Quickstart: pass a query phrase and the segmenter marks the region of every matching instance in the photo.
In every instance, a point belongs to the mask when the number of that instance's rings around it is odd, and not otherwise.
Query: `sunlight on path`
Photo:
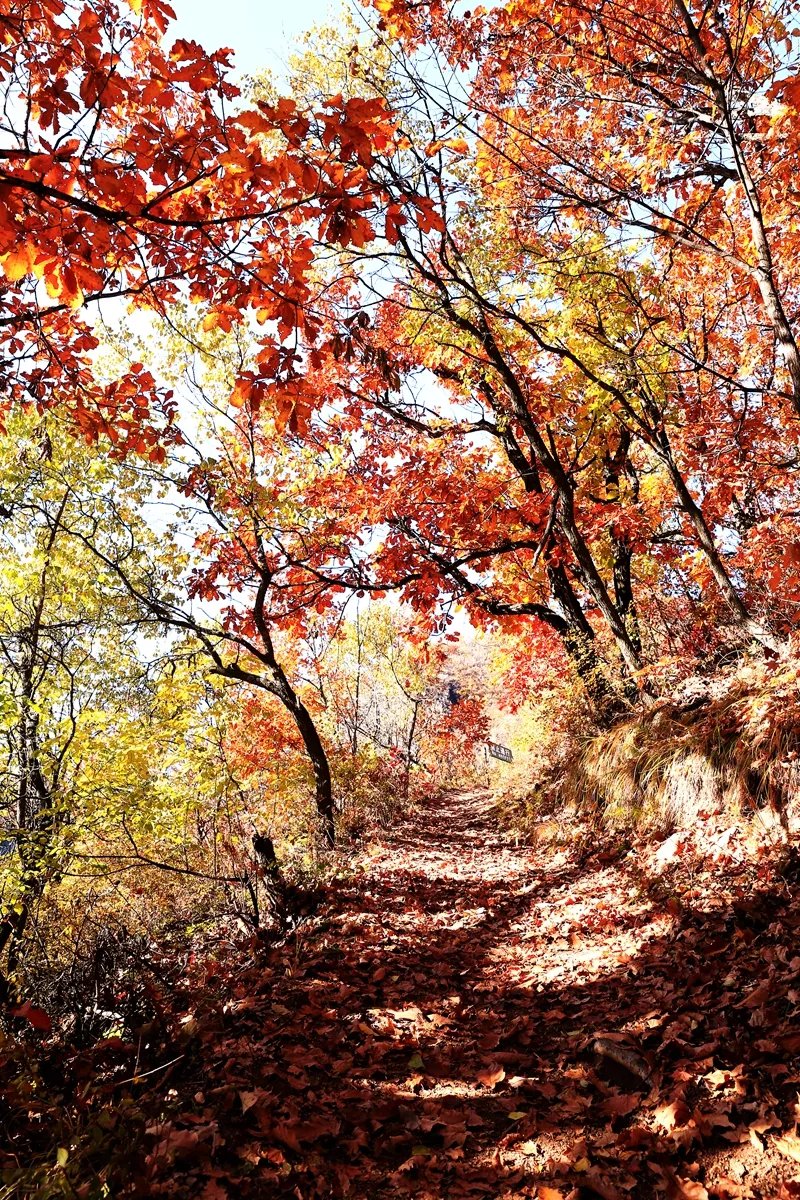
[[[500,831],[487,793],[454,793],[413,813],[406,825],[367,847],[330,893],[320,918],[243,971],[223,1010],[199,1016],[200,1042],[196,1077],[182,1085],[197,1105],[194,1115],[184,1103],[170,1125],[171,1135],[196,1131],[208,1114],[207,1079],[224,1078],[227,1107],[206,1124],[209,1162],[222,1178],[237,1178],[237,1195],[366,1200],[515,1197],[623,1200],[650,1197],[765,1197],[774,1193],[740,1188],[735,1179],[755,1170],[779,1180],[773,1152],[731,1119],[739,1103],[759,1129],[770,1128],[760,1083],[740,1066],[719,1070],[714,1031],[734,963],[704,913],[676,918],[646,897],[627,858],[578,860],[552,846],[519,846]],[[191,1174],[182,1173],[178,1195],[217,1200],[224,1194],[208,1190],[208,1162],[194,1189]],[[697,1180],[700,1173],[724,1181],[713,1193]],[[740,1004],[745,1037],[749,1011]]]

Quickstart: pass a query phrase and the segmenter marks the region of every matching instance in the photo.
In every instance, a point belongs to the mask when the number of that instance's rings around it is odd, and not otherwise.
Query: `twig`
[[[118,1081],[113,1085],[116,1087],[121,1086],[127,1083],[137,1083],[141,1080],[173,1065],[187,1056],[182,1054],[167,1062],[140,1074],[136,1074],[128,1078]]]

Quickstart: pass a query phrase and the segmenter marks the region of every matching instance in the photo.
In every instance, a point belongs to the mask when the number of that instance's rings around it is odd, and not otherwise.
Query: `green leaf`
[[[424,1069],[424,1061],[419,1052],[414,1053],[409,1060],[409,1067],[414,1070],[420,1070]]]

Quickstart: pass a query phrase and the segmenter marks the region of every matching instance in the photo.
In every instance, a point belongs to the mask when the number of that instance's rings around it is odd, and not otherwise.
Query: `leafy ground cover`
[[[45,1041],[23,1105],[10,1054],[2,1076],[8,1136],[2,1162],[8,1195],[33,1194],[33,1149],[56,1130],[61,1143],[41,1165],[42,1195],[148,1195],[178,1197],[480,1197],[584,1197],[789,1198],[800,1194],[800,1056],[797,864],[783,837],[766,827],[722,827],[709,815],[693,833],[676,833],[633,852],[599,834],[521,845],[499,829],[488,794],[450,793],[362,852],[352,871],[328,889],[319,911],[284,942],[237,954],[222,945],[214,959],[187,959],[182,977],[162,986],[163,1023],[135,1046],[114,1040],[56,1066]]]

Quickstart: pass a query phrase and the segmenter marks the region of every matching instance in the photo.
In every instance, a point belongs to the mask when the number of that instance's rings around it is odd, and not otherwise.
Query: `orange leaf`
[[[678,1100],[668,1105],[661,1105],[656,1109],[654,1117],[655,1123],[659,1125],[669,1132],[678,1125],[684,1125],[691,1115],[691,1109],[682,1101]]]
[[[230,396],[229,400],[232,405],[237,408],[242,408],[247,404],[251,396],[253,385],[253,380],[245,378],[240,378],[237,382]]]
[[[5,276],[12,283],[18,282],[32,271],[35,247],[29,243],[25,243],[2,256],[2,265]]]
[[[398,205],[393,204],[388,207],[385,218],[385,233],[386,239],[392,246],[397,243],[399,234],[398,232],[401,227],[407,223],[408,219],[402,212]]]
[[[505,1070],[501,1065],[496,1065],[478,1073],[477,1078],[479,1083],[488,1088],[492,1088],[498,1083],[505,1079]]]

